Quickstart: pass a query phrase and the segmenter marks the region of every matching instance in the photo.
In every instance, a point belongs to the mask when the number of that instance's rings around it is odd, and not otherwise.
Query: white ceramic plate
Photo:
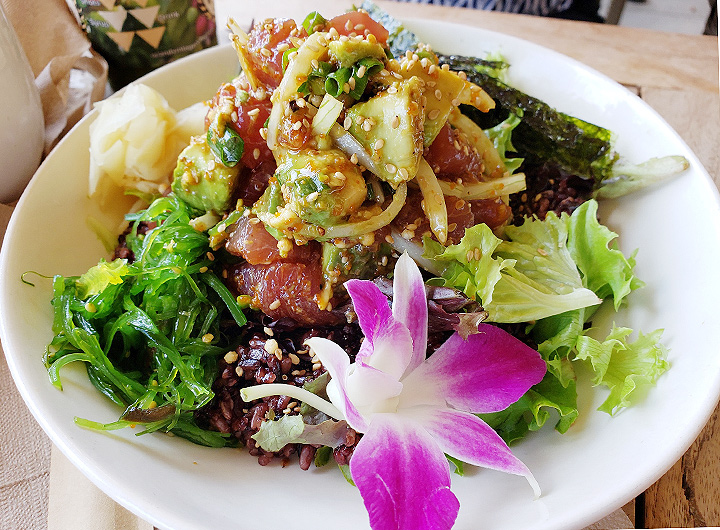
[[[453,489],[462,503],[456,529],[581,529],[621,506],[660,477],[687,449],[710,416],[720,392],[720,358],[717,354],[717,338],[720,334],[716,310],[720,287],[716,266],[720,261],[720,231],[717,190],[693,153],[657,114],[627,90],[594,71],[557,53],[508,36],[456,25],[416,22],[408,24],[438,50],[477,55],[498,50],[510,60],[513,84],[563,110],[616,131],[618,151],[636,163],[654,156],[677,154],[688,157],[693,168],[675,180],[649,192],[601,205],[602,220],[621,235],[621,248],[628,253],[639,247],[637,273],[648,285],[630,296],[630,309],[610,318],[646,332],[663,326],[672,367],[651,390],[642,393],[634,406],[613,418],[596,410],[606,394],[581,383],[581,420],[564,436],[547,427],[515,446],[515,452],[531,468],[544,492],[536,502],[524,479],[487,470],[472,470],[463,477],[453,476]],[[64,370],[64,392],[51,387],[41,360],[46,343],[51,339],[50,281],[38,279],[34,288],[19,281],[24,271],[69,275],[80,274],[106,254],[85,221],[99,213],[86,196],[88,165],[88,127],[94,112],[69,134],[39,169],[15,211],[2,249],[0,295],[2,339],[10,369],[27,404],[52,440],[89,478],[114,499],[158,527],[179,530],[203,528],[284,529],[367,528],[367,517],[357,490],[349,486],[333,466],[304,472],[296,465],[283,469],[276,465],[261,467],[245,451],[209,449],[162,435],[136,437],[131,429],[104,434],[82,430],[72,423],[75,416],[106,422],[114,421],[120,413],[90,385],[80,365]],[[176,109],[212,96],[217,86],[238,71],[235,53],[225,46],[200,53],[151,74],[143,81],[162,92]]]

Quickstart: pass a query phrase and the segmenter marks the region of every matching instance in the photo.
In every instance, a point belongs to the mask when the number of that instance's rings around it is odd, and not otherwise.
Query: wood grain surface
[[[668,121],[696,154],[715,182],[720,188],[720,111],[718,38],[710,36],[692,36],[599,24],[550,19],[540,21],[538,17],[490,12],[468,9],[379,1],[375,2],[400,19],[423,18],[464,24],[512,35],[550,48],[580,61],[633,90]],[[631,502],[624,508],[638,528],[682,528],[720,526],[720,407],[715,410],[704,430],[682,458],[661,479],[642,494],[637,503]],[[275,16],[303,19],[308,12],[316,9],[328,17],[344,11],[354,2],[343,0],[286,0],[271,2],[260,0],[243,0],[241,9],[233,0],[215,0],[217,14],[232,13],[242,27],[249,27],[252,21]]]

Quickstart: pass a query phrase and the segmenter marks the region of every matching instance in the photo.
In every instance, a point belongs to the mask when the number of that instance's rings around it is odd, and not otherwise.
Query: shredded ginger
[[[109,199],[112,192],[117,190],[156,194],[170,184],[172,173],[180,153],[189,143],[191,136],[204,132],[204,119],[207,108],[201,102],[177,113],[158,92],[143,84],[130,85],[120,96],[108,100],[100,104],[98,117],[90,126],[90,159],[89,190],[90,196],[98,196],[102,200]]]

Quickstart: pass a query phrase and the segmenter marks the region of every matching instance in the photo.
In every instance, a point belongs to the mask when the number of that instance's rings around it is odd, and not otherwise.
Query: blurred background
[[[636,1],[626,0],[620,14],[618,25],[623,26],[649,29],[695,35],[704,33],[711,9],[711,3],[706,0],[652,0]],[[600,14],[607,19],[614,0],[601,0]],[[715,11],[715,30],[714,34],[717,34],[717,20]]]

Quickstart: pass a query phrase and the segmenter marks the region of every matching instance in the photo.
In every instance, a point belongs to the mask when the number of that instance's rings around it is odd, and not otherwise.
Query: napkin
[[[51,453],[48,514],[48,530],[153,530],[153,525],[144,521],[112,500],[91,482],[65,457],[57,447],[53,446]]]
[[[0,0],[4,11],[13,26],[30,64],[40,94],[45,122],[45,156],[70,128],[92,108],[93,103],[103,98],[106,91],[108,65],[105,60],[92,50],[90,42],[64,0]]]

